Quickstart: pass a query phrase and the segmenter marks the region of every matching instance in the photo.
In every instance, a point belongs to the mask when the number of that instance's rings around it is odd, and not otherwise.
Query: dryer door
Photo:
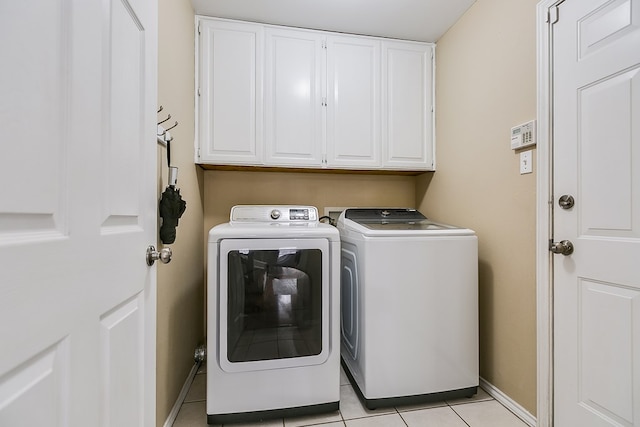
[[[238,372],[320,364],[327,360],[329,352],[329,320],[330,283],[329,242],[325,239],[227,239],[220,242],[218,301],[218,359],[223,370],[230,372]]]
[[[343,347],[354,360],[357,358],[358,352],[359,320],[359,285],[357,265],[355,251],[349,250],[351,245],[344,243],[341,252],[341,325],[342,343]]]

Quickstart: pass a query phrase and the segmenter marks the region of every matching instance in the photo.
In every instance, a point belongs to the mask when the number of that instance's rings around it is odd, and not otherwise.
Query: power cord
[[[329,216],[322,216],[319,218],[319,222],[327,223],[333,226],[336,226],[336,221]],[[328,221],[323,221],[323,220],[327,220]]]

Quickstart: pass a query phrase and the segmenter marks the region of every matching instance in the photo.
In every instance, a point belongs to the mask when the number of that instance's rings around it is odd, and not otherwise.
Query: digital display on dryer
[[[290,209],[289,212],[289,219],[292,220],[309,220],[309,210],[307,209]]]

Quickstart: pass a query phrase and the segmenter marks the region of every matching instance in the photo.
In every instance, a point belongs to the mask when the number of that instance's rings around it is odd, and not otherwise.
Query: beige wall
[[[519,175],[519,155],[510,149],[510,128],[536,117],[536,103],[535,0],[478,0],[462,18],[438,41],[436,63],[437,172],[431,176],[422,175],[416,179],[417,206],[429,217],[475,229],[479,237],[480,345],[480,372],[483,377],[535,415],[536,405],[535,208],[536,173]]]
[[[193,354],[197,345],[204,342],[204,291],[204,258],[202,225],[203,219],[202,170],[194,165],[193,139],[194,114],[194,17],[190,0],[159,0],[159,36],[158,103],[165,108],[158,116],[160,120],[171,114],[172,118],[167,124],[179,121],[179,126],[171,131],[174,138],[171,148],[171,164],[179,168],[178,183],[182,197],[187,201],[187,208],[178,225],[176,242],[172,244],[173,260],[167,265],[160,264],[158,268],[157,349],[157,425],[162,426],[178,397],[180,391],[194,363]],[[166,150],[160,147],[158,168],[160,173],[159,191],[163,191],[167,184]]]
[[[204,226],[205,234],[214,225],[228,221],[231,207],[237,204],[305,204],[316,206],[322,216],[325,207],[376,206],[401,206],[414,207],[415,199],[415,178],[408,176],[388,176],[310,173],[215,171],[206,171],[204,179],[205,199],[204,211],[205,215]]]

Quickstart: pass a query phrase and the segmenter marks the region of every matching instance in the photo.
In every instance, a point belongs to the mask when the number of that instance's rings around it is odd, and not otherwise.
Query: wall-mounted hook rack
[[[172,141],[173,138],[168,131],[178,126],[178,120],[172,126],[165,128],[161,125],[171,119],[171,114],[168,114],[167,118],[158,122],[157,125],[157,142],[163,146],[168,147],[168,143]],[[159,114],[163,109],[162,104],[157,111]]]

